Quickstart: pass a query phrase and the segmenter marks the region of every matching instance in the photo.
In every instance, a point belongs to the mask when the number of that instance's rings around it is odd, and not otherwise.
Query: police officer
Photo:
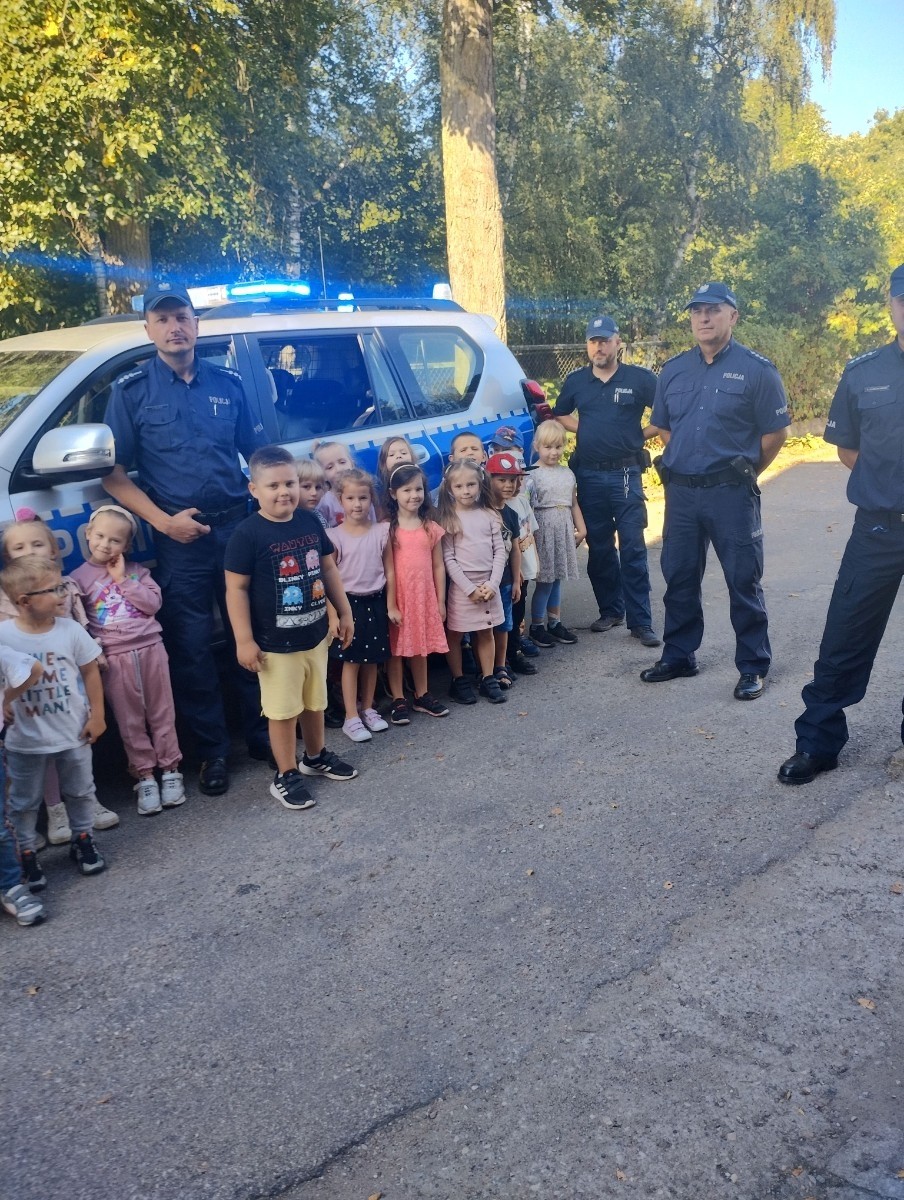
[[[577,446],[569,464],[576,477],[579,504],[587,525],[588,573],[600,613],[589,629],[600,633],[622,624],[626,615],[629,631],[647,647],[661,644],[652,628],[649,575],[644,530],[648,522],[641,474],[650,461],[643,448],[645,439],[657,432],[641,422],[646,409],[652,406],[657,377],[645,368],[619,363],[620,336],[615,321],[606,315],[593,318],[586,331],[589,364],[567,375],[554,408],[554,416],[566,430],[577,433]]]
[[[248,406],[239,375],[197,356],[198,321],[186,289],[162,282],[151,287],[144,297],[145,329],[158,354],[114,382],[105,418],[115,437],[117,466],[103,482],[109,494],[155,529],[156,575],[163,592],[163,606],[159,614],[169,655],[177,710],[194,734],[202,763],[198,787],[208,795],[223,794],[230,784],[226,762],[229,743],[216,665],[211,649],[214,601],[219,605],[227,631],[223,555],[231,533],[248,512],[248,486],[238,460],[239,450],[246,458],[269,439]],[[258,758],[268,758],[269,747],[256,676],[234,667],[249,753]],[[126,473],[136,466],[138,484]]]
[[[865,695],[873,664],[904,574],[904,299],[904,268],[902,264],[891,273],[890,312],[897,337],[889,344],[852,360],[845,368],[833,400],[824,439],[837,447],[839,459],[851,472],[847,487],[847,499],[857,506],[852,531],[845,550],[829,606],[814,677],[801,692],[806,708],[796,722],[797,752],[780,766],[778,779],[787,784],[806,784],[820,772],[836,768],[838,754],[849,738],[844,708],[859,702]]]
[[[733,695],[738,700],[754,700],[762,694],[764,677],[772,660],[761,580],[763,568],[763,535],[757,475],[774,460],[787,435],[788,404],[780,376],[771,362],[732,338],[738,318],[737,298],[723,282],[701,284],[686,307],[697,346],[668,360],[659,376],[651,420],[666,444],[661,470],[666,498],[661,565],[666,584],[664,648],[660,661],[640,674],[643,681],[654,683],[697,674],[695,654],[703,638],[702,581],[709,544],[713,543],[729,589],[731,619],[736,638],[735,662],[740,676]]]

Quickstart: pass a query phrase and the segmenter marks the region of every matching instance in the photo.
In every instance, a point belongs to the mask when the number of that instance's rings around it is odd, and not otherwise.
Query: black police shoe
[[[199,790],[206,795],[221,795],[229,789],[229,774],[225,758],[217,757],[203,762],[199,774]]]
[[[507,663],[511,671],[519,675],[537,675],[539,668],[520,650],[514,650],[507,656]]]
[[[798,785],[810,782],[820,773],[825,771],[834,770],[838,764],[838,756],[826,756],[812,755],[802,751],[796,753],[782,764],[778,772],[778,777],[781,782],[791,785]]]
[[[601,616],[593,621],[589,628],[593,632],[605,632],[624,623],[624,617],[608,616]]]
[[[733,692],[734,698],[738,700],[754,700],[763,694],[764,686],[762,677],[753,673],[742,673]]]
[[[677,678],[697,676],[698,668],[687,663],[671,662],[660,660],[652,667],[640,672],[641,681],[654,683],[667,681]]]

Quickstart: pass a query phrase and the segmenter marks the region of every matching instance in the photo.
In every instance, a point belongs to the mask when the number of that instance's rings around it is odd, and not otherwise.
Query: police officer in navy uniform
[[[735,662],[740,676],[733,695],[741,701],[759,698],[771,660],[767,615],[761,585],[763,566],[763,535],[757,475],[772,462],[786,438],[790,420],[784,387],[774,364],[732,338],[738,315],[737,298],[724,283],[712,282],[700,286],[687,305],[696,347],[667,361],[659,376],[651,420],[666,444],[660,473],[665,485],[665,513],[661,565],[666,584],[664,646],[660,661],[640,674],[643,681],[654,683],[697,674],[695,654],[703,637],[702,581],[708,547],[712,543],[723,569],[730,596],[730,615],[736,638]]]
[[[246,458],[269,439],[248,406],[239,375],[195,355],[199,323],[186,290],[179,285],[162,283],[152,286],[144,297],[145,328],[158,354],[114,382],[105,418],[115,437],[117,466],[102,484],[116,500],[155,529],[156,576],[164,594],[160,617],[169,656],[177,711],[194,734],[202,764],[198,786],[208,795],[223,794],[230,784],[226,762],[229,742],[216,665],[211,648],[214,601],[219,605],[227,631],[223,556],[230,534],[249,511],[248,485],[237,457],[240,451]],[[257,678],[235,666],[234,672],[249,751],[256,758],[269,756],[266,721],[262,718]],[[138,484],[126,473],[137,467]]]
[[[621,342],[615,321],[606,315],[593,318],[586,331],[589,364],[567,375],[554,408],[554,416],[566,430],[577,433],[577,446],[569,465],[576,475],[578,500],[587,525],[588,573],[600,614],[589,629],[601,633],[622,624],[626,615],[629,632],[646,646],[661,645],[652,628],[649,573],[644,531],[648,522],[641,474],[650,461],[643,449],[645,438],[657,432],[649,427],[644,431],[642,418],[646,409],[652,406],[656,384],[655,374],[644,368],[619,362]]]
[[[797,752],[780,766],[779,779],[786,784],[803,784],[837,765],[838,755],[849,738],[844,708],[859,702],[865,694],[872,669],[904,572],[904,263],[891,275],[890,308],[897,339],[848,363],[836,390],[823,438],[836,446],[840,461],[851,471],[846,495],[857,511],[831,598],[813,679],[802,691],[805,709],[796,722]]]

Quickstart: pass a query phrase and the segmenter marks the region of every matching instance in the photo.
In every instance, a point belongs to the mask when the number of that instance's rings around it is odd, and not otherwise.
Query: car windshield
[[[0,434],[4,431],[48,383],[53,379],[71,362],[79,356],[78,352],[52,351],[36,351],[0,352]]]

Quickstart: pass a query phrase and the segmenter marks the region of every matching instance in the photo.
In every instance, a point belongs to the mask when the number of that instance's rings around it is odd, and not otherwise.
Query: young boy
[[[6,735],[10,811],[21,852],[25,881],[33,892],[47,885],[35,852],[37,814],[44,792],[44,777],[48,760],[54,760],[71,831],[70,856],[83,876],[101,873],[106,865],[92,837],[92,822],[95,797],[91,746],[105,730],[103,690],[97,660],[102,650],[77,622],[59,614],[65,611],[67,590],[55,563],[34,555],[13,560],[0,574],[0,585],[17,609],[17,617],[0,625],[0,645],[37,659],[43,668],[41,678],[13,702],[14,721]]]
[[[522,584],[522,556],[520,542],[520,524],[518,514],[507,504],[517,493],[523,471],[519,460],[511,451],[492,454],[485,465],[490,481],[493,504],[501,519],[503,541],[508,552],[508,559],[500,584],[500,596],[503,606],[505,620],[494,629],[495,651],[494,674],[502,688],[510,688],[515,681],[507,666],[508,641],[513,628],[513,603],[520,601]]]
[[[43,905],[22,882],[22,869],[15,843],[8,825],[9,815],[7,796],[5,754],[0,746],[0,906],[15,918],[20,926],[30,926],[43,920],[46,914]],[[30,656],[18,653],[0,644],[0,733],[3,728],[5,707],[40,680],[42,673],[42,664]]]
[[[448,460],[448,465],[460,461],[468,460],[482,465],[486,463],[487,457],[485,447],[477,434],[469,430],[456,433],[451,442]],[[438,502],[439,492],[439,485],[430,492],[431,503],[436,506]]]
[[[356,778],[357,771],[325,748],[324,731],[328,630],[327,597],[337,611],[339,636],[344,648],[352,641],[353,629],[351,610],[335,564],[333,547],[321,522],[310,512],[299,508],[299,482],[296,461],[286,449],[274,445],[257,450],[250,459],[250,490],[261,508],[240,524],[227,545],[225,563],[227,606],[241,666],[259,674],[263,713],[269,720],[270,744],[278,768],[269,792],[290,810],[304,810],[316,804],[301,776],[324,776],[338,781]],[[300,762],[296,760],[296,722],[300,720],[305,750]]]

